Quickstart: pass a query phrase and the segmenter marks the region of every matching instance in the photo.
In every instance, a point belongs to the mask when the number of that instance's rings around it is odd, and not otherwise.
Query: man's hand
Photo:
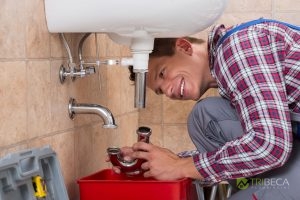
[[[132,159],[132,154],[134,151],[132,147],[123,147],[119,150],[121,150],[122,156],[125,161],[130,161],[135,159],[133,157]],[[116,166],[112,166],[112,170],[116,173],[119,174],[121,173],[120,167]],[[108,155],[106,158],[106,162],[110,162],[110,159]]]
[[[191,157],[185,158],[180,158],[175,154],[168,149],[159,147],[154,145],[141,142],[136,142],[132,148],[133,152],[130,153],[131,158],[135,158],[147,160],[141,165],[142,169],[145,170],[144,177],[152,177],[158,180],[175,180],[187,177],[196,179],[200,179],[202,178],[197,170],[194,165],[193,159]]]

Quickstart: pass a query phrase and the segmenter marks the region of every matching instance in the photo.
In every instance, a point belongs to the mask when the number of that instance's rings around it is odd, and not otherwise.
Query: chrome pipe
[[[135,108],[145,108],[146,89],[146,72],[135,72],[135,105],[134,103]]]
[[[85,41],[87,37],[91,35],[91,33],[86,33],[81,39],[79,43],[78,52],[78,56],[80,64],[83,60],[82,55],[82,50],[84,42]]]
[[[120,148],[114,147],[110,147],[106,149],[110,159],[110,161],[114,166],[118,166],[122,172],[128,175],[137,175],[141,173],[142,171],[141,166],[145,161],[146,160],[139,159],[135,159],[131,161],[125,161],[123,157]],[[152,132],[150,128],[146,127],[139,127],[137,130],[138,139],[136,140],[141,141],[148,143],[149,143],[150,139],[151,132]]]
[[[92,104],[76,103],[75,99],[74,98],[70,98],[68,107],[69,113],[69,117],[74,120],[75,114],[95,114],[101,117],[103,120],[104,121],[103,128],[117,128],[114,118],[111,112],[106,108],[102,106],[96,104]]]
[[[69,60],[69,63],[73,63],[73,59],[70,48],[65,38],[64,33],[60,33],[60,36],[63,43],[67,52]]]

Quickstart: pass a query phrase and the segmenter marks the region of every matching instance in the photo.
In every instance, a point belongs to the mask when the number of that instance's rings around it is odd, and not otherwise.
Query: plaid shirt
[[[233,141],[227,143],[222,147],[212,152],[203,153],[199,153],[192,155],[197,169],[204,178],[203,183],[211,184],[224,180],[232,179],[240,177],[249,177],[281,166],[288,160],[292,147],[292,132],[290,114],[289,110],[300,113],[300,32],[277,23],[272,22],[268,22],[248,27],[232,34],[218,47],[216,45],[218,41],[227,31],[223,25],[215,27],[210,34],[208,44],[210,56],[211,73],[217,80],[219,92],[221,96],[230,100],[231,104],[235,107],[240,118],[241,123],[244,130],[243,136]]]

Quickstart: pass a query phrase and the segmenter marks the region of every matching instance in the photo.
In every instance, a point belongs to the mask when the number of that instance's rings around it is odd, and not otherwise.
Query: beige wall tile
[[[1,71],[0,76],[0,96],[2,108],[0,110],[0,138],[0,146],[3,146],[19,142],[28,139],[27,130],[27,101],[26,97],[27,93],[26,70],[26,66],[25,62],[19,61],[13,62],[0,62],[0,67]]]
[[[182,151],[189,150],[193,150],[196,148],[195,147],[190,138],[188,134],[187,128],[186,125],[179,125],[169,126],[165,125],[163,129],[164,145],[164,147],[168,148],[174,152],[174,153],[178,153]]]
[[[107,106],[110,99],[107,98],[107,93],[108,89],[107,85],[108,83],[107,78],[108,80],[107,72],[108,67],[102,66],[98,66],[100,67],[96,67],[97,77],[99,81],[97,84],[98,89],[96,89],[99,94],[101,102],[102,102]]]
[[[99,71],[95,71],[97,72],[94,74],[88,75],[82,78],[78,77],[73,83],[72,81],[72,85],[75,89],[74,90],[74,96],[82,101],[92,100],[93,101],[97,104],[100,100],[102,104],[106,104],[106,98],[102,98],[105,96],[106,96],[105,91],[106,90],[102,91],[102,87],[101,86],[103,82],[103,81],[99,79]]]
[[[41,136],[43,137],[38,137],[30,139],[27,143],[28,143],[28,149],[37,148],[41,148],[45,146],[49,146],[52,147],[52,137],[50,136]]]
[[[285,1],[279,0],[274,0],[274,5],[275,11],[300,11],[300,1],[298,0],[283,0]]]
[[[82,56],[83,60],[87,62],[88,61],[95,61],[95,60],[97,57],[97,48],[96,39],[97,35],[93,33],[92,33],[84,40],[82,48]],[[80,35],[82,35],[82,39],[88,33],[85,33]],[[79,45],[78,46],[79,48]]]
[[[121,53],[121,45],[113,41],[108,37],[107,37],[105,41],[106,41],[106,56],[109,57],[119,57]]]
[[[27,64],[27,74],[28,90],[27,94],[28,110],[28,137],[36,137],[50,132],[52,127],[51,122],[51,100],[50,95],[51,95],[50,91],[51,86],[50,79],[50,61],[29,61]]]
[[[66,50],[64,46],[61,41],[60,35],[57,33],[51,33],[50,35],[49,33],[50,39],[50,56],[54,58],[63,58],[61,57],[66,56]]]
[[[281,12],[279,13],[275,13],[274,16],[275,19],[283,21],[289,23],[300,26],[300,23],[299,12],[291,12],[283,13],[285,12]]]
[[[257,19],[262,17],[267,18],[272,18],[272,16],[271,12],[248,12],[244,13],[226,13],[218,20],[219,24],[223,24],[227,27],[241,23],[252,20]]]
[[[94,172],[93,165],[93,156],[92,158],[93,145],[94,141],[93,140],[93,131],[94,131],[93,127],[88,126],[84,126],[86,127],[77,128],[74,133],[75,133],[75,156],[76,164],[75,162],[76,168],[76,177],[80,177],[85,176]]]
[[[109,167],[109,163],[105,162],[106,156],[106,151],[107,147],[111,146],[108,141],[111,136],[116,129],[103,129],[101,124],[97,123],[90,126],[86,126],[82,127],[76,129],[75,134],[75,156],[77,173],[76,177],[79,178],[95,172],[98,170]]]
[[[25,44],[26,42],[25,37],[27,17],[26,14],[26,10],[24,10],[25,5],[25,1],[11,0],[2,0],[1,2],[0,11],[1,15],[0,20],[0,58],[25,58]]]
[[[107,94],[108,106],[115,115],[120,115],[125,113],[134,111],[134,85],[129,79],[129,73],[127,68],[118,66],[109,66],[107,69]]]
[[[49,44],[50,40],[50,36],[47,29],[45,16],[44,9],[44,1],[38,0],[32,0],[30,1],[25,1],[26,3],[25,11],[26,15],[28,18],[26,25],[26,39],[25,37],[26,45],[26,56],[29,58],[48,58],[50,55],[50,48]],[[38,28],[33,28],[33,27],[37,27]]]
[[[195,103],[195,101],[178,101],[170,100],[169,98],[165,97],[163,99],[163,122],[166,123],[177,123],[179,124],[186,123],[188,115]]]
[[[93,171],[95,172],[101,170],[101,169],[110,168],[110,163],[108,162],[106,162],[107,152],[107,148],[109,147],[108,142],[108,138],[112,137],[111,136],[111,133],[115,131],[115,129],[103,129],[101,124],[97,124],[93,126],[95,131],[93,133],[93,152],[92,159],[94,160],[93,167]]]
[[[136,131],[138,127],[138,112],[131,112],[133,113],[128,113],[117,117],[116,120],[118,127],[117,129],[107,129],[106,131],[110,132],[108,139],[107,145],[110,146],[120,147],[128,145],[130,146],[137,141],[137,136]]]
[[[97,71],[96,74],[89,75],[85,77],[81,78],[76,78],[76,80],[72,83],[72,87],[74,87],[73,93],[71,95],[76,101],[77,103],[86,104],[95,104],[104,107],[108,109],[106,105],[106,93],[104,93],[103,94],[101,85],[103,81],[99,79],[99,74],[98,76],[99,71]],[[84,124],[87,124],[91,122],[98,121],[102,123],[103,120],[100,116],[92,114],[76,114],[75,117],[76,126],[80,126]]]
[[[70,58],[69,57],[67,50],[63,42],[61,33],[47,33],[50,34],[50,47],[51,57],[60,58],[64,57],[65,59],[65,64],[67,64],[68,63]],[[73,62],[77,62],[78,52],[78,45],[79,41],[78,41],[81,35],[82,34],[74,33],[63,33],[65,39],[70,50],[71,55],[73,59]]]
[[[77,177],[76,179],[75,152],[74,153],[75,146],[74,132],[71,131],[60,134],[56,134],[51,137],[52,141],[52,147],[55,152],[56,152],[58,161],[59,161],[61,170],[67,190],[69,194],[69,199],[75,199],[75,192]]]
[[[153,91],[148,88],[147,87],[146,94],[146,106],[144,109],[140,109],[139,112],[140,115],[139,119],[139,123],[142,124],[161,124],[162,122],[162,96],[160,95],[156,95]]]
[[[120,68],[117,66],[109,66],[111,67],[107,68],[107,98],[110,100],[106,103],[108,103],[108,107],[110,107],[111,111],[116,115],[120,115],[122,111],[121,110],[121,101],[120,101],[122,93],[122,92],[118,90],[121,88],[121,84],[122,84],[119,77],[121,76],[121,68]]]
[[[51,62],[51,84],[50,88],[51,94],[51,126],[51,131],[59,131],[69,129],[74,127],[74,121],[73,121],[69,118],[68,109],[68,105],[70,97],[72,97],[73,92],[74,88],[72,83],[71,81],[67,81],[63,84],[60,83],[58,73],[59,75],[59,68],[63,61],[57,60]]]
[[[241,13],[250,12],[270,12],[272,8],[272,0],[263,0],[265,1],[257,0],[251,0],[253,1],[245,0],[229,0],[226,8],[225,12],[243,12]]]
[[[107,54],[106,47],[106,43],[107,43],[106,41],[108,36],[105,34],[100,33],[96,33],[96,51],[97,59],[101,60],[102,59],[106,57],[106,52]]]
[[[0,150],[0,156],[3,157],[9,155],[7,154],[11,154],[26,150],[28,149],[28,145],[25,143],[21,143],[23,144],[18,144],[12,147],[2,148]]]
[[[121,46],[120,48],[122,57],[131,57],[132,55],[130,49],[130,47],[122,45]]]
[[[151,128],[152,132],[151,136],[150,137],[150,142],[155,145],[160,146],[164,146],[163,130],[162,125],[150,124],[140,124],[140,126],[146,126],[150,128]]]

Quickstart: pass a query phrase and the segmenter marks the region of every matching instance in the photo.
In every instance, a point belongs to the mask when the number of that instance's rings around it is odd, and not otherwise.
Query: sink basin
[[[105,169],[100,171],[82,178],[77,181],[79,185],[80,196],[80,200],[97,200],[101,199],[110,200],[119,200],[123,199],[138,200],[161,200],[197,200],[197,194],[195,186],[192,179],[186,178],[174,181],[160,181],[153,179],[145,178],[140,175],[132,176],[127,176],[124,174],[118,174],[114,173],[111,169]]]

